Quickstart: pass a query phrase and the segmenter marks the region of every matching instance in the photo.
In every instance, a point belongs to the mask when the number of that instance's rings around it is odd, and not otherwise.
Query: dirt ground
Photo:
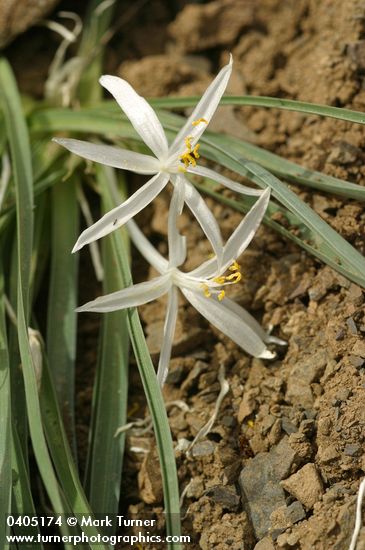
[[[187,458],[185,451],[177,451],[181,490],[186,489],[183,505],[185,532],[193,534],[197,549],[271,550],[275,548],[326,549],[347,549],[353,525],[357,488],[365,470],[364,440],[365,346],[364,296],[361,289],[263,227],[241,261],[246,280],[233,296],[289,344],[276,360],[268,362],[250,358],[216,330],[212,329],[182,300],[170,375],[165,390],[166,402],[181,401],[189,407],[173,406],[168,410],[174,439],[182,449],[184,440],[191,441],[212,414],[220,387],[218,379],[219,365],[224,365],[229,388],[215,425],[208,437],[197,443]],[[118,73],[130,81],[144,96],[200,94],[231,51],[235,62],[229,92],[285,97],[365,110],[365,5],[355,0],[288,1],[266,0],[244,3],[238,0],[219,0],[203,4],[187,4],[168,25],[150,22],[163,44],[153,44],[153,52],[140,45],[119,65]],[[301,164],[364,185],[364,128],[327,119],[254,108],[236,109],[222,108],[213,122],[216,129],[230,131]],[[364,252],[364,208],[358,203],[300,188],[296,192],[360,251]],[[161,481],[157,475],[156,451],[152,448],[145,456],[131,454],[130,461],[138,471],[140,502],[133,503],[131,510],[161,510]],[[163,318],[163,302],[146,305],[141,311],[152,353],[158,355]],[[167,194],[156,200],[148,225],[155,240],[166,235]],[[191,265],[208,250],[186,213],[181,229],[187,233]],[[210,203],[227,238],[240,217],[222,205]],[[357,548],[365,548],[365,532]],[[135,465],[135,459],[141,459],[141,470]],[[133,437],[129,445],[138,446]]]
[[[178,328],[175,339],[170,373],[164,391],[169,407],[170,424],[177,449],[178,472],[183,499],[184,533],[193,536],[194,547],[206,550],[347,549],[354,524],[355,503],[359,482],[365,473],[364,441],[365,437],[365,318],[363,290],[263,226],[241,261],[245,281],[230,294],[288,344],[272,362],[252,359],[204,320],[181,299]],[[172,3],[154,0],[141,10],[121,38],[113,40],[107,61],[108,69],[124,77],[144,96],[200,94],[232,52],[235,63],[229,93],[275,96],[365,110],[365,6],[363,0],[217,0],[205,3]],[[211,129],[226,130],[307,167],[364,185],[364,128],[358,125],[286,112],[253,108],[226,108],[219,110]],[[162,490],[152,432],[128,437],[124,487],[130,513],[162,512]],[[295,189],[316,211],[363,254],[365,247],[365,213],[362,204],[301,187]],[[165,253],[167,194],[161,195],[138,220]],[[158,357],[164,310],[164,300],[140,308],[152,356]],[[220,388],[218,373],[223,365],[229,388],[212,431],[187,454],[184,449],[212,415]],[[186,212],[180,228],[188,235],[189,267],[210,251]],[[227,238],[241,217],[228,208],[208,200]],[[79,389],[79,431],[87,431],[87,413],[91,391]],[[95,321],[83,326],[84,346],[90,346],[82,362],[87,367],[95,360],[92,350]],[[130,397],[130,419],[145,416],[138,391]],[[365,549],[365,532],[363,528],[356,550]],[[131,376],[138,388],[138,377],[133,366]]]

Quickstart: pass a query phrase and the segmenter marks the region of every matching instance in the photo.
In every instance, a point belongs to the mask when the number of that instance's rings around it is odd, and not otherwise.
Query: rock
[[[317,456],[317,460],[321,463],[328,463],[332,461],[340,459],[339,458],[339,454],[337,451],[335,446],[331,444],[327,445],[321,445],[318,447]]]
[[[192,325],[187,331],[181,317],[177,323],[173,342],[172,355],[179,355],[192,350],[204,340],[205,333],[201,328]],[[164,321],[161,320],[148,324],[147,329],[147,342],[151,355],[155,358],[159,355],[161,348],[164,325]]]
[[[301,503],[296,501],[288,506],[283,506],[275,510],[270,516],[272,528],[275,529],[285,529],[302,520],[306,517],[305,511]]]
[[[235,426],[236,422],[236,420],[234,416],[230,415],[224,415],[221,420],[222,425],[223,425],[229,428],[233,428]]]
[[[338,165],[350,164],[355,163],[357,159],[362,157],[362,150],[345,141],[341,140],[334,145],[327,159],[328,162]]]
[[[170,24],[169,29],[170,34],[176,41],[179,50],[192,53],[192,52],[203,51],[209,48],[220,46],[227,46],[233,44],[239,35],[242,28],[253,23],[253,13],[254,5],[250,3],[238,3],[234,0],[216,0],[207,4],[187,4],[179,13],[174,22]]]
[[[215,449],[216,445],[214,442],[207,440],[203,441],[198,441],[193,447],[191,451],[192,456],[195,457],[207,456],[213,454]]]
[[[251,519],[256,537],[260,539],[268,533],[270,526],[270,516],[275,509],[286,505],[284,492],[279,482],[287,476],[290,472],[296,456],[295,452],[291,448],[288,442],[288,438],[284,437],[278,445],[274,447],[268,452],[260,453],[248,462],[240,475],[239,482],[242,493],[244,505]]]
[[[256,388],[246,391],[240,404],[238,412],[238,423],[242,423],[244,419],[251,415],[255,409],[257,404],[255,397],[259,394]]]
[[[323,493],[323,487],[322,482],[315,465],[312,463],[308,463],[301,468],[298,472],[281,482],[281,486],[305,506],[308,510],[313,508],[314,504],[320,499]]]
[[[266,537],[262,539],[255,545],[254,550],[275,550],[275,547],[272,541],[269,537]]]
[[[297,427],[286,417],[282,417],[281,422],[281,426],[283,430],[284,431],[289,435],[293,433],[297,432]]]
[[[45,16],[59,3],[59,0],[0,0],[0,48],[4,47],[17,35],[24,31],[39,20]]]
[[[148,504],[155,504],[161,502],[163,498],[163,493],[162,480],[159,465],[159,459],[157,449],[153,448],[145,457],[138,475],[138,483],[142,500]]]
[[[207,70],[195,65],[187,58],[177,55],[148,55],[137,61],[128,60],[122,63],[118,69],[118,74],[125,79],[137,90],[140,95],[153,97],[164,96],[171,94],[179,96],[187,85],[194,85],[197,94],[203,93],[210,82],[211,78]],[[155,223],[159,223],[157,219]]]
[[[351,395],[352,393],[352,391],[347,388],[342,388],[336,392],[335,397],[341,402],[346,402]]]
[[[188,486],[188,487],[185,494],[186,498],[192,498],[197,500],[198,499],[202,497],[204,493],[204,485],[203,480],[199,477],[192,479]]]
[[[233,512],[237,512],[239,508],[240,504],[240,496],[238,495],[234,485],[230,485],[226,486],[219,485],[210,488],[204,493],[209,497],[216,503],[221,505],[224,509]]]
[[[346,321],[346,322],[351,333],[351,334],[356,335],[358,334],[358,332],[356,324],[353,318],[351,317],[349,317]]]
[[[314,396],[311,388],[311,384],[318,381],[322,375],[327,364],[328,358],[327,354],[325,350],[319,350],[319,351],[296,362],[291,371],[288,379],[286,397],[288,401],[297,404],[299,404],[306,408],[310,408],[313,404],[315,396]]]
[[[352,354],[356,356],[360,356],[361,358],[365,358],[365,340],[360,340],[356,342],[352,349]]]
[[[349,444],[345,446],[344,451],[343,451],[345,455],[350,456],[355,456],[360,453],[361,447],[361,446],[357,444]]]
[[[362,357],[357,356],[353,355],[350,355],[349,360],[352,365],[356,368],[360,368],[364,365],[365,361]]]
[[[350,59],[355,65],[358,70],[365,70],[365,40],[358,40],[358,41],[347,44],[346,53]]]

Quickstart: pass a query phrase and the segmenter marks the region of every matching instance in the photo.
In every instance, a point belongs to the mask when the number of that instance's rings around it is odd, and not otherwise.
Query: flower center
[[[239,283],[242,279],[241,266],[235,260],[232,264],[228,269],[231,273],[227,275],[220,276],[213,278],[211,282],[203,283],[201,286],[206,297],[209,298],[214,294],[217,294],[218,300],[221,301],[225,298],[225,290],[217,287],[221,287],[227,285]]]
[[[185,165],[183,166],[179,166],[178,170],[181,172],[186,172],[187,168],[191,165],[194,167],[197,165],[196,161],[200,156],[198,151],[201,145],[197,144],[192,148],[191,141],[194,136],[187,136],[184,140],[186,148],[186,151],[179,157],[180,161]],[[204,118],[200,118],[192,122],[192,126],[196,126],[202,123],[207,124],[209,123]]]

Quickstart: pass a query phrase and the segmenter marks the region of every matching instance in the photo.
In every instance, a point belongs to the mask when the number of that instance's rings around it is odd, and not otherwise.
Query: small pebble
[[[343,402],[348,400],[352,393],[351,390],[350,390],[346,388],[342,388],[336,393],[336,397],[338,401],[342,401]]]
[[[345,330],[344,328],[340,328],[338,332],[337,332],[335,336],[335,340],[338,341],[343,340],[345,336]]]
[[[356,368],[360,368],[364,365],[365,361],[365,359],[359,356],[351,355],[349,358],[351,364]]]
[[[203,456],[207,456],[213,454],[215,449],[216,445],[214,442],[207,440],[205,441],[197,442],[192,449],[192,456],[196,457]]]
[[[349,317],[346,321],[347,324],[351,333],[351,334],[356,335],[358,334],[357,326],[356,325],[353,318],[351,317]]]
[[[344,454],[348,456],[353,456],[357,455],[360,450],[360,445],[356,444],[349,444],[345,446],[344,450]]]

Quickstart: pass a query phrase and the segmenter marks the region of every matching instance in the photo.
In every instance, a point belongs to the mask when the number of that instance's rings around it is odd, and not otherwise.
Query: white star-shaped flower
[[[163,128],[154,111],[144,98],[140,97],[125,80],[114,76],[102,76],[100,82],[113,96],[145,143],[156,156],[146,155],[112,146],[86,142],[74,139],[57,138],[53,140],[72,152],[86,159],[116,168],[128,170],[133,172],[153,176],[141,188],[119,206],[109,212],[81,234],[74,247],[73,252],[119,228],[151,202],[170,181],[174,186],[184,184],[184,200],[197,220],[211,244],[218,259],[223,246],[219,227],[215,218],[198,192],[185,176],[185,172],[209,178],[236,192],[260,197],[262,191],[246,187],[223,176],[208,168],[197,166],[199,139],[213,115],[225,90],[232,71],[232,56],[229,63],[220,72],[204,93],[201,99],[171,145],[169,146]]]
[[[164,382],[168,370],[178,310],[178,288],[185,297],[209,322],[220,330],[247,352],[256,357],[269,359],[275,356],[265,345],[272,342],[284,344],[284,342],[267,334],[246,310],[225,296],[225,289],[228,285],[238,283],[241,278],[240,267],[236,260],[249,245],[262,219],[268,204],[270,193],[269,189],[265,190],[231,236],[221,251],[222,262],[220,268],[216,257],[206,261],[199,267],[186,273],[177,268],[185,261],[185,240],[176,229],[176,221],[181,212],[184,201],[184,184],[178,182],[175,186],[170,206],[168,224],[169,262],[158,252],[138,228],[134,221],[130,221],[127,225],[133,242],[148,262],[161,274],[153,279],[98,298],[80,307],[77,311],[109,312],[145,304],[168,293],[168,303],[158,370],[158,378],[161,386]]]

